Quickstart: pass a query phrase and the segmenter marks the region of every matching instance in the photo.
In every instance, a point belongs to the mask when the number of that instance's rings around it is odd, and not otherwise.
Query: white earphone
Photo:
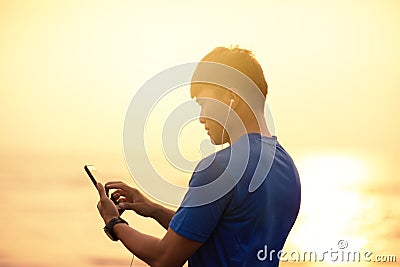
[[[232,104],[234,103],[234,99],[232,98],[231,97],[229,107],[227,115],[225,122],[223,126],[221,140],[221,149],[223,149],[223,141],[225,130],[226,125],[229,117],[230,112],[232,108]]]
[[[231,97],[230,102],[229,108],[231,109],[232,105],[234,101],[233,97],[232,99]]]

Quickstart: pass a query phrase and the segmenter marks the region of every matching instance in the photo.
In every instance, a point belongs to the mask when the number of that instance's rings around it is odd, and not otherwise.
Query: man
[[[268,129],[263,110],[268,89],[261,67],[250,51],[238,48],[226,48],[218,47],[204,57],[199,65],[193,76],[191,87],[191,95],[201,107],[200,121],[205,127],[212,142],[217,145],[227,143],[231,145],[207,157],[198,164],[189,183],[189,189],[179,209],[175,212],[156,204],[145,197],[136,189],[132,188],[121,182],[109,182],[104,186],[108,189],[116,189],[111,198],[118,203],[119,208],[125,210],[134,210],[137,214],[157,220],[167,231],[162,239],[143,234],[127,225],[119,216],[117,207],[106,195],[104,187],[98,183],[100,198],[98,205],[99,211],[106,224],[106,230],[114,240],[121,240],[127,249],[151,266],[181,266],[188,260],[190,266],[279,266],[279,259],[275,256],[260,256],[260,251],[267,247],[269,251],[273,250],[277,253],[282,247],[297,217],[300,205],[300,182],[296,168],[291,158]]]

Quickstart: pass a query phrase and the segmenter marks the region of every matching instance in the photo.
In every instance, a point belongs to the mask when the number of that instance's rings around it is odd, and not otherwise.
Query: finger
[[[129,193],[125,191],[120,189],[118,189],[114,191],[111,195],[113,198],[115,194],[115,198],[122,196],[127,196],[128,194]]]
[[[110,181],[106,183],[106,187],[111,188],[116,187],[114,186],[121,187],[126,186],[128,185],[123,182],[119,181]]]
[[[118,201],[117,200],[122,198],[126,198],[127,195],[126,194],[122,194],[118,192],[116,192],[111,195],[111,199],[114,201]]]
[[[122,182],[110,182],[106,184],[106,187],[109,189],[121,189],[127,191],[131,188],[130,187],[124,183]]]
[[[109,181],[105,184],[106,188],[108,185],[115,184],[126,184],[124,182],[120,181]]]
[[[118,200],[119,199],[121,195],[118,193],[115,193],[111,194],[111,199],[114,200]]]
[[[124,183],[121,181],[109,181],[105,184],[116,183]]]
[[[105,190],[102,184],[98,182],[96,186],[99,193],[101,199],[103,198],[107,198]]]
[[[134,207],[133,203],[127,202],[121,202],[123,203],[119,203],[118,205],[121,209],[126,210],[133,210],[133,205]]]
[[[125,198],[120,198],[116,201],[119,203],[127,202],[127,199]]]

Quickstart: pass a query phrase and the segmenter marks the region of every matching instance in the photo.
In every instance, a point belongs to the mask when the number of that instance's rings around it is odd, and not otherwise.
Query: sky
[[[89,248],[95,244],[98,251],[120,253],[129,264],[129,256],[121,247],[113,248],[103,238],[100,221],[95,209],[96,195],[82,169],[83,164],[94,163],[104,171],[106,177],[114,177],[135,185],[124,160],[122,138],[125,115],[132,97],[144,83],[159,72],[176,65],[199,60],[216,46],[236,45],[251,50],[263,68],[269,87],[267,102],[273,114],[275,130],[278,140],[294,158],[302,179],[303,199],[299,220],[288,239],[288,247],[306,248],[310,239],[315,246],[328,246],[345,236],[358,246],[400,255],[397,223],[399,219],[397,191],[399,187],[400,125],[398,100],[400,96],[400,37],[400,1],[200,1],[31,1],[0,1],[0,148],[0,178],[4,184],[0,201],[0,218],[12,218],[11,231],[0,230],[6,240],[0,246],[1,266],[19,266],[27,262],[34,266],[52,266],[58,257],[68,257],[67,249],[73,246],[74,240],[66,234],[53,234],[63,225],[75,230],[74,237],[91,232],[83,246]],[[194,121],[182,135],[181,145],[183,153],[198,159],[199,146],[193,144],[207,137],[205,133],[197,134],[203,128]],[[87,266],[97,266],[102,260],[92,251],[88,255],[74,247],[71,258],[63,266],[69,266],[82,257],[88,257]],[[163,231],[154,223],[129,215],[131,220],[141,223],[141,230],[160,236]],[[54,257],[37,254],[38,248],[54,250]],[[39,221],[44,216],[54,217],[47,229]],[[23,257],[18,257],[20,244],[32,249]],[[63,242],[64,249],[51,246],[56,241]],[[165,162],[160,164],[161,172],[169,173]],[[174,99],[166,99],[167,106],[173,106]],[[152,149],[157,161],[161,151]],[[194,132],[198,135],[195,142],[190,138]],[[178,97],[185,98],[184,88]]]

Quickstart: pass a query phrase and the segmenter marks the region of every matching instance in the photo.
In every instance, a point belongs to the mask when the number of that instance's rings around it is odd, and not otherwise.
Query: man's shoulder
[[[200,186],[211,182],[215,180],[223,174],[229,162],[229,148],[228,148],[211,154],[200,161],[197,165],[194,171],[190,182],[190,186]]]
[[[208,171],[213,170],[213,168],[226,167],[227,164],[229,160],[230,153],[230,149],[228,146],[228,148],[215,152],[202,159],[197,165],[195,170],[193,171],[195,172]]]

